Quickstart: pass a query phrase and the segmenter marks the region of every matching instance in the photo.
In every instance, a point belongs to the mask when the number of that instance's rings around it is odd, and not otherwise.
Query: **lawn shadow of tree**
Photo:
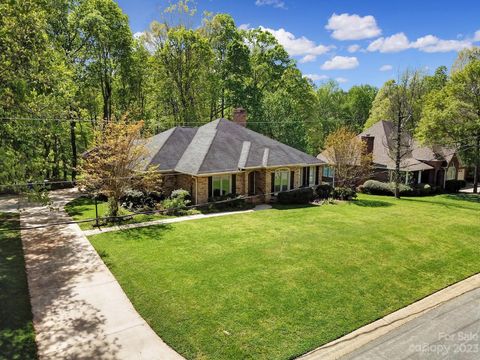
[[[393,206],[395,205],[390,202],[389,202],[378,200],[361,199],[358,199],[348,202],[350,204],[363,207],[388,207]]]
[[[458,193],[460,194],[448,194],[444,197],[450,200],[465,201],[469,202],[478,203],[480,204],[480,195],[478,194]]]

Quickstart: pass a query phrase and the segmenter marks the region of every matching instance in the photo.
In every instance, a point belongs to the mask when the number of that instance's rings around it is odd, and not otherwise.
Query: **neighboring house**
[[[322,161],[312,156],[246,128],[247,114],[242,108],[234,111],[234,121],[219,119],[197,128],[175,127],[147,139],[146,145],[149,155],[146,159],[146,166],[157,165],[159,170],[163,175],[163,188],[166,195],[176,189],[184,189],[190,192],[194,204],[200,204],[229,195],[243,195],[256,196],[251,200],[257,202],[269,201],[272,194],[304,186],[312,186],[318,184],[320,179]]]
[[[402,157],[401,166],[402,180],[406,183],[411,184],[426,183],[432,186],[439,186],[443,188],[446,180],[464,180],[465,170],[458,155],[455,150],[440,146],[434,146],[430,147],[419,144],[410,134],[406,134],[402,143],[409,144],[410,150]],[[372,154],[374,172],[372,178],[373,179],[385,182],[392,181],[395,168],[394,156],[391,151],[394,149],[393,140],[395,131],[393,122],[388,121],[380,121],[357,136],[367,143],[367,152]],[[334,172],[332,168],[327,165],[323,167],[323,181],[334,182]],[[325,151],[316,156],[320,159],[328,164]]]

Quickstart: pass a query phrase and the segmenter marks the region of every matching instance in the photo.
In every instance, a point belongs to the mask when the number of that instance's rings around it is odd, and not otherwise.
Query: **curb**
[[[446,302],[475,289],[480,288],[480,273],[477,274],[449,286],[405,307],[400,309],[335,340],[309,352],[297,358],[299,360],[324,360],[337,359],[350,353],[368,343],[380,337]]]

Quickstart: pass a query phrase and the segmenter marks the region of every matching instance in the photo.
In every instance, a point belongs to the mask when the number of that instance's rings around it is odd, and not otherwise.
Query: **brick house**
[[[230,195],[252,196],[253,202],[268,202],[276,193],[304,186],[312,186],[318,184],[320,179],[322,161],[312,156],[246,128],[247,115],[244,109],[235,109],[234,120],[218,119],[199,127],[175,127],[146,139],[146,146],[149,155],[146,159],[146,165],[157,165],[159,170],[163,175],[163,190],[166,196],[176,189],[183,189],[190,192],[193,204],[203,204],[214,198]]]
[[[409,151],[402,157],[401,166],[402,179],[405,183],[412,184],[424,183],[444,188],[446,180],[464,180],[465,169],[456,151],[442,146],[424,146],[418,143],[410,134],[406,134],[402,142],[409,147]],[[394,124],[389,121],[379,121],[357,136],[367,143],[367,152],[372,154],[374,172],[371,178],[384,182],[392,181],[395,168],[395,164],[394,157],[391,150],[394,149],[393,142],[395,131]],[[326,164],[323,168],[322,177],[324,181],[334,182],[334,173],[331,167]],[[325,151],[316,156],[327,164],[328,162]]]

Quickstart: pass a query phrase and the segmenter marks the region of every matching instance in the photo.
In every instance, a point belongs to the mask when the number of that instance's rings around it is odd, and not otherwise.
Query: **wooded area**
[[[133,36],[127,17],[113,0],[25,0],[0,3],[0,125],[0,184],[8,184],[49,179],[76,180],[79,156],[93,144],[93,134],[110,123],[125,119],[129,122],[144,121],[143,136],[154,134],[174,126],[198,126],[220,117],[230,118],[234,108],[243,107],[248,111],[249,128],[314,155],[324,148],[327,135],[344,125],[356,133],[381,119],[397,120],[393,117],[395,90],[410,84],[390,80],[379,90],[371,85],[357,85],[344,92],[334,80],[317,85],[302,75],[296,64],[271,33],[258,29],[239,29],[229,14],[205,14],[200,27],[192,25],[195,6],[186,0],[177,2],[164,10],[142,36]],[[415,94],[408,102],[409,109],[401,107],[407,103],[396,102],[402,109],[399,118],[425,142],[444,142],[463,149],[467,164],[478,162],[480,137],[479,50],[473,49],[462,52],[451,76],[443,66],[430,76],[416,70]]]

